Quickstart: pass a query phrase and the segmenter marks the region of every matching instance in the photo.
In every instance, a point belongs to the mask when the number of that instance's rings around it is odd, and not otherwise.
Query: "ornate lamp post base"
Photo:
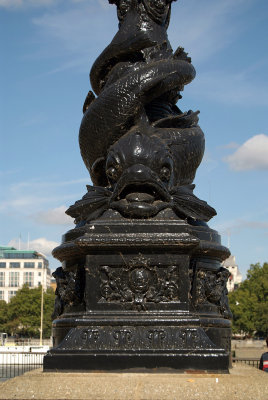
[[[230,324],[225,285],[228,276],[219,262],[228,255],[228,250],[221,245],[218,234],[205,225],[192,225],[178,218],[170,209],[166,209],[150,220],[127,220],[115,211],[107,211],[102,217],[83,228],[76,228],[66,234],[64,243],[54,251],[65,267],[65,272],[61,271],[61,281],[58,285],[61,297],[65,299],[64,312],[53,324],[53,337],[55,347],[44,357],[44,370],[116,370],[136,368],[172,368],[180,370],[202,370],[227,372],[229,364],[230,338]],[[78,295],[68,293],[71,280]]]

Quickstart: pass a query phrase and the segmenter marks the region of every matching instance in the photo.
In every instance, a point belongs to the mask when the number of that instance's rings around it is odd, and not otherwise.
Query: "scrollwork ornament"
[[[195,303],[197,307],[203,304],[212,304],[217,306],[219,312],[223,317],[228,319],[232,317],[232,314],[230,310],[227,296],[228,292],[226,285],[230,274],[228,270],[224,268],[220,268],[218,271],[204,270],[200,269],[197,271],[196,284],[196,290]]]
[[[52,275],[55,279],[57,285],[55,293],[56,297],[55,298],[54,310],[52,316],[53,319],[61,315],[64,311],[66,307],[75,306],[81,305],[83,302],[84,282],[82,282],[81,271],[77,266],[74,266],[74,271],[67,271],[60,267],[55,270]]]
[[[148,260],[141,255],[131,260],[123,267],[116,267],[102,266],[100,275],[101,283],[100,289],[101,295],[100,302],[108,302],[131,303],[132,307],[138,310],[146,310],[146,303],[154,303],[174,301],[178,300],[178,275],[176,266],[171,266],[164,268],[160,268],[149,263]]]

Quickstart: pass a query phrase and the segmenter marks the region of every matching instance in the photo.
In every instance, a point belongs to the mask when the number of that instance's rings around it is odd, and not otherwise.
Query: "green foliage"
[[[44,306],[43,331],[43,336],[47,338],[51,336],[52,322],[52,318],[51,316],[53,312],[54,308],[55,294],[53,289],[49,288],[44,294]]]
[[[5,332],[5,325],[7,321],[7,304],[4,300],[0,300],[0,332]]]
[[[263,336],[268,335],[268,263],[264,263],[262,266],[258,263],[251,265],[247,273],[247,279],[243,281],[239,288],[236,291],[229,293],[229,301],[231,310],[233,314],[233,332],[236,333],[244,332],[250,335]]]
[[[18,334],[25,337],[40,337],[41,299],[41,287],[31,289],[25,284],[10,301],[8,304],[2,305],[0,302],[0,322],[1,330],[12,335]],[[51,324],[52,322],[51,315],[53,311],[55,295],[54,294],[53,289],[49,288],[44,294],[43,321],[43,337],[51,337]]]

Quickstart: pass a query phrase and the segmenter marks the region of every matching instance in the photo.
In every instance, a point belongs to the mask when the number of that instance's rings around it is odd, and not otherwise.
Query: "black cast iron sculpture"
[[[195,71],[187,54],[181,46],[173,53],[167,35],[172,0],[108,0],[117,6],[119,29],[112,41],[95,61],[90,74],[91,85],[97,97],[90,90],[85,101],[79,136],[81,154],[94,185],[87,187],[87,193],[66,211],[75,219],[76,227],[66,234],[62,244],[52,252],[63,264],[55,273],[58,285],[54,317],[59,317],[53,324],[55,346],[45,358],[44,369],[110,369],[142,367],[170,367],[184,370],[193,369],[227,371],[230,346],[230,311],[228,305],[226,285],[229,273],[220,264],[230,253],[221,245],[219,235],[205,224],[216,214],[214,209],[193,194],[193,181],[204,152],[204,135],[198,124],[198,112],[182,112],[176,105],[185,86],[195,78]]]

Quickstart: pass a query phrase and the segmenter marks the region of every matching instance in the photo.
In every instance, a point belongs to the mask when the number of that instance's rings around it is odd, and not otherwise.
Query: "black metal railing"
[[[254,367],[259,368],[260,359],[258,358],[245,358],[239,357],[236,357],[232,358],[233,363],[243,363]]]
[[[42,368],[43,364],[43,358],[46,353],[42,352],[43,353],[37,352],[0,352],[0,382],[23,374],[34,369]]]
[[[42,368],[43,364],[43,358],[46,352],[0,352],[0,381],[2,381],[24,374],[24,373],[35,369]],[[259,358],[243,358],[233,357],[232,360],[233,363],[242,363],[258,368],[260,362]]]

